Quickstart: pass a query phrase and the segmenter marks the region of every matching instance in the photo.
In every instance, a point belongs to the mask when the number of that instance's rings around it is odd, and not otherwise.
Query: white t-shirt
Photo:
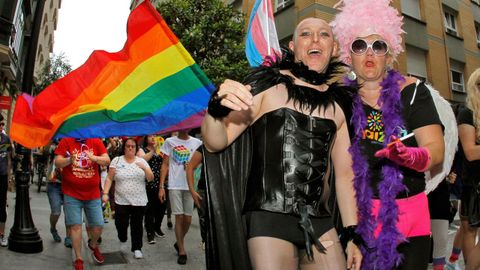
[[[195,151],[202,143],[199,139],[192,137],[186,140],[182,140],[175,136],[173,137],[167,138],[161,148],[161,152],[169,157],[168,189],[181,190],[188,190],[188,186],[186,178],[185,163],[189,161]]]
[[[145,172],[135,163],[139,162],[143,163],[145,167],[150,168],[147,162],[143,158],[135,157],[135,161],[129,164],[122,155],[114,158],[110,164],[110,167],[116,169],[114,178],[115,182],[115,203],[122,205],[144,206],[147,204],[148,200],[146,193],[146,185]]]

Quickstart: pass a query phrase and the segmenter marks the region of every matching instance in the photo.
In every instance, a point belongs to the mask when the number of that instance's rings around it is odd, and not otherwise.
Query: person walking
[[[125,243],[127,240],[127,231],[130,223],[131,247],[131,251],[133,252],[134,258],[139,259],[143,258],[143,254],[141,250],[143,245],[143,217],[148,200],[145,185],[145,180],[150,181],[154,180],[154,175],[147,162],[142,158],[135,156],[139,148],[136,140],[132,138],[128,138],[124,141],[123,148],[123,155],[113,159],[110,165],[102,197],[104,203],[108,201],[108,196],[112,181],[116,181],[115,190],[115,201],[116,207],[115,224],[120,242]]]
[[[201,237],[202,241],[201,245],[202,249],[205,249],[205,244],[207,239],[208,227],[207,228],[208,221],[206,199],[204,199],[206,195],[206,184],[204,175],[202,167],[203,163],[203,153],[204,151],[203,146],[199,146],[192,156],[190,160],[186,165],[186,173],[189,190],[191,194],[198,212],[199,221]],[[200,171],[199,175],[195,178],[197,170],[201,170]],[[207,267],[208,270],[208,264]]]
[[[362,242],[355,230],[357,223],[357,212],[350,155],[347,150],[350,145],[348,133],[349,105],[348,93],[353,90],[332,79],[343,73],[341,64],[331,58],[338,52],[331,28],[325,21],[317,18],[306,18],[297,24],[287,51],[276,61],[267,60],[268,64],[252,71],[241,83],[227,79],[212,96],[209,103],[208,112],[202,124],[202,135],[206,149],[207,189],[211,191],[206,197],[213,208],[211,220],[212,238],[207,245],[214,244],[212,269],[254,269],[360,269],[362,260],[358,245]],[[333,208],[329,201],[335,192],[346,234],[344,238],[345,247],[340,242],[334,225]],[[220,243],[225,235],[236,240],[231,243]],[[344,247],[347,254],[346,261],[343,251]],[[208,152],[219,152],[213,155]]]
[[[457,121],[461,146],[464,154],[462,170],[462,181],[463,186],[462,190],[460,215],[461,217],[461,228],[463,239],[462,251],[464,255],[466,270],[477,270],[480,266],[480,243],[476,242],[478,235],[480,224],[472,224],[472,218],[475,214],[478,219],[478,206],[475,212],[471,202],[474,198],[480,199],[480,68],[477,68],[470,76],[467,83],[467,92],[466,107],[460,109]]]
[[[175,217],[175,232],[176,240],[174,247],[178,254],[177,263],[182,265],[187,263],[187,256],[184,243],[184,239],[189,229],[192,219],[193,209],[194,203],[188,187],[185,169],[185,165],[190,159],[194,152],[202,143],[199,139],[192,137],[188,134],[189,130],[180,130],[177,135],[166,139],[161,148],[164,158],[161,170],[160,181],[159,196],[160,202],[165,202],[166,198],[165,186],[165,181],[168,173],[168,191],[172,213]]]
[[[146,186],[148,201],[145,214],[145,227],[147,234],[147,239],[149,244],[155,244],[155,234],[159,237],[164,237],[165,235],[161,229],[161,225],[166,212],[167,202],[161,202],[158,195],[160,183],[160,172],[163,159],[156,151],[157,147],[155,142],[154,135],[147,135],[144,140],[144,147],[139,149],[136,155],[146,160],[154,174],[154,179],[151,181],[147,181]]]
[[[392,68],[398,54],[403,51],[402,42],[402,18],[396,9],[390,6],[390,0],[343,0],[341,9],[331,24],[340,46],[340,59],[351,67],[346,83],[360,88],[353,98],[353,115],[350,121],[354,129],[352,145],[349,151],[352,153],[357,204],[359,208],[359,222],[357,232],[361,234],[366,243],[362,248],[365,269],[427,269],[430,253],[430,221],[427,197],[425,193],[425,172],[433,166],[443,163],[444,151],[444,143],[441,123],[433,100],[429,90],[423,83],[412,77],[405,77]]]
[[[7,219],[7,213],[6,209],[7,205],[7,199],[8,183],[10,179],[13,172],[12,169],[12,145],[10,139],[4,132],[0,132],[0,247],[8,247],[8,239],[5,235],[5,223]],[[0,125],[3,131],[4,122],[1,122]],[[2,115],[0,121],[3,121],[3,117]]]
[[[98,240],[101,235],[104,223],[100,194],[100,184],[99,165],[107,166],[110,162],[106,149],[101,140],[97,138],[87,139],[63,138],[59,143],[55,151],[55,166],[62,169],[62,191],[64,195],[64,210],[67,228],[72,241],[72,245],[75,253],[75,258],[74,265],[76,270],[83,270],[83,260],[81,252],[82,242],[82,209],[84,212],[87,220],[87,230],[91,240],[87,245],[90,250],[93,258],[96,263],[101,264],[104,262],[104,257],[100,251],[98,245]]]

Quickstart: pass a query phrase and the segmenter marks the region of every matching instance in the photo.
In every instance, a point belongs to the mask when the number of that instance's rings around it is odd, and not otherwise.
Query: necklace
[[[372,203],[373,193],[369,182],[370,176],[368,160],[362,151],[361,142],[364,130],[367,125],[367,121],[361,96],[357,93],[353,99],[353,111],[352,122],[355,134],[349,151],[352,155],[354,175],[354,185],[356,192],[357,205],[359,212],[359,221],[357,231],[362,236],[366,243],[366,247],[362,247],[365,269],[391,269],[400,264],[402,258],[395,248],[404,237],[397,229],[398,209],[395,200],[398,193],[405,189],[400,168],[392,162],[386,160],[382,167],[382,180],[379,184],[379,193],[381,205],[377,219],[372,215]],[[382,82],[379,102],[383,116],[385,138],[389,138],[398,132],[397,127],[403,126],[403,120],[401,116],[402,106],[401,108],[399,82],[406,80],[398,72],[391,70]],[[382,224],[382,230],[375,240],[374,233],[377,223]],[[345,80],[346,84],[355,85],[356,81]],[[386,139],[383,144],[389,143]]]
[[[370,102],[365,101],[367,100],[361,99],[361,102],[366,105],[372,108],[377,110],[381,108],[382,107],[378,104],[378,100],[373,106]]]

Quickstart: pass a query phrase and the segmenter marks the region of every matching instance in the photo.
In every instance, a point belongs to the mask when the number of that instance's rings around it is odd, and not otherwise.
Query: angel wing
[[[443,163],[432,168],[425,173],[426,187],[425,191],[427,194],[435,189],[442,180],[444,180],[450,171],[454,158],[458,143],[458,132],[456,119],[452,109],[450,103],[441,96],[438,91],[434,89],[430,84],[424,84],[429,90],[433,99],[441,121],[444,127],[444,132],[445,154]]]

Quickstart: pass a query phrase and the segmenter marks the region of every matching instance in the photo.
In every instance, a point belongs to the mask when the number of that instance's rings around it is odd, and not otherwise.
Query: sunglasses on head
[[[351,44],[350,48],[351,52],[357,55],[363,55],[369,48],[372,49],[373,53],[378,56],[383,56],[387,54],[388,50],[388,46],[386,42],[382,40],[376,40],[369,44],[366,40],[362,39],[355,39]]]

